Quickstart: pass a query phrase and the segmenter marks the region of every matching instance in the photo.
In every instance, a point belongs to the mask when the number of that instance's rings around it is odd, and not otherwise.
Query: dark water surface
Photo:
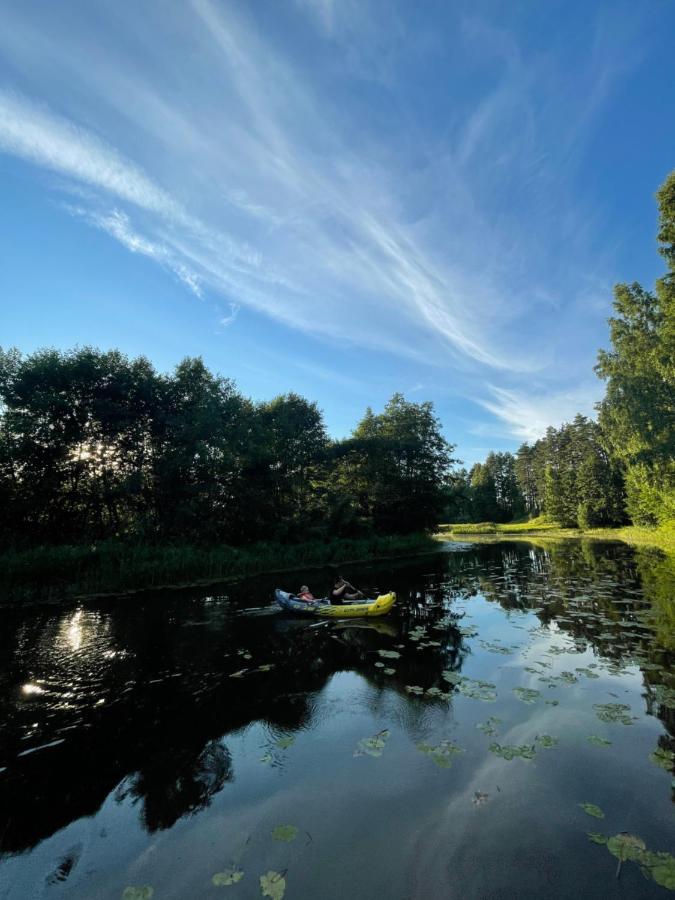
[[[436,556],[349,571],[352,582],[398,592],[394,614],[380,620],[322,621],[291,619],[267,607],[275,581],[262,578],[231,587],[69,607],[0,610],[0,898],[252,898],[262,896],[260,878],[271,872],[270,896],[293,898],[644,898],[670,895],[636,861],[626,860],[616,877],[617,858],[586,834],[635,834],[650,851],[674,854],[675,637],[670,628],[675,587],[654,579],[657,564],[622,546],[566,543],[542,549],[522,542],[454,547]],[[244,872],[235,884],[213,885],[214,874]],[[669,857],[660,857],[658,880],[669,882]],[[599,806],[605,818],[591,817],[580,804]],[[320,594],[327,580],[315,575],[311,586]],[[302,574],[278,586],[294,589]]]

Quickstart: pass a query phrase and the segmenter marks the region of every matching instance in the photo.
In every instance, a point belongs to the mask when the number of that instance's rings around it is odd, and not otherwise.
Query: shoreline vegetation
[[[145,545],[108,541],[92,546],[48,546],[20,551],[8,551],[0,555],[0,607],[29,603],[47,603],[98,597],[113,597],[160,590],[174,590],[236,581],[251,577],[302,570],[314,570],[357,563],[440,552],[439,544],[431,535],[418,533],[410,535],[393,535],[354,539],[342,538],[327,542],[316,541],[290,545],[262,542],[244,547],[221,546],[203,547],[188,545]]]
[[[604,541],[619,541],[633,546],[659,549],[670,556],[675,556],[675,522],[669,522],[657,527],[631,526],[583,529],[575,528],[564,528],[543,516],[526,522],[499,523],[490,522],[474,523],[440,524],[434,536],[438,541],[461,540],[477,541],[528,540],[534,538],[538,540],[584,539]]]

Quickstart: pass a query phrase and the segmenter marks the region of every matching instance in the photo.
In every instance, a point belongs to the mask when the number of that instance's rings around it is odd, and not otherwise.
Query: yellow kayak
[[[386,594],[380,595],[373,601],[361,603],[350,603],[339,605],[328,605],[320,607],[315,611],[315,615],[321,617],[342,618],[383,616],[390,612],[396,600],[396,596],[395,592],[390,592]]]

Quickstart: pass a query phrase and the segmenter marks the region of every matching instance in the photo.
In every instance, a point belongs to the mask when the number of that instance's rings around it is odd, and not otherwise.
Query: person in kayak
[[[330,604],[337,605],[343,604],[346,601],[355,601],[364,597],[363,593],[355,588],[339,574],[329,595]]]
[[[297,595],[298,599],[302,600],[306,602],[311,602],[315,600],[315,598],[309,589],[308,585],[302,585]]]

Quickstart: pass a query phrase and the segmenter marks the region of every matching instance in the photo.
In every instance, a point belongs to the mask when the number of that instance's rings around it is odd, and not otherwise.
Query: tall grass
[[[77,595],[103,593],[120,593],[136,590],[229,580],[286,569],[306,568],[393,556],[410,555],[439,548],[427,535],[414,534],[403,536],[378,536],[288,545],[264,542],[244,547],[214,546],[131,544],[109,541],[92,546],[67,546],[43,547],[22,551],[7,551],[0,555],[0,603],[27,600],[51,600]]]

